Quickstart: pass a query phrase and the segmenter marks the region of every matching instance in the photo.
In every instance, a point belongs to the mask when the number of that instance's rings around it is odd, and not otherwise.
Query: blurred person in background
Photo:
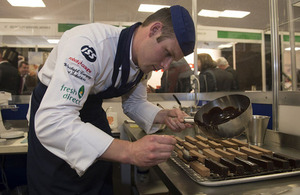
[[[219,58],[218,58],[216,62],[218,67],[219,67],[219,68],[231,73],[233,75],[234,81],[232,90],[235,91],[239,90],[238,76],[236,70],[235,70],[231,67],[226,59],[227,58],[221,57]]]
[[[29,71],[29,64],[25,61],[19,61],[18,64],[19,81],[18,92],[19,95],[22,95],[24,91],[28,90],[27,89],[26,84],[26,79],[28,75]]]
[[[161,87],[158,89],[154,89],[152,86],[148,85],[148,92],[151,93],[151,92],[158,93],[189,93],[191,90],[190,77],[193,73],[193,72],[190,67],[186,60],[183,57],[181,60],[172,62],[168,70],[164,71],[164,72],[161,78]]]
[[[206,92],[225,91],[231,91],[233,88],[233,84],[234,80],[232,74],[217,67],[216,63],[209,54],[205,53],[201,53],[203,54],[198,54],[198,69],[200,72],[199,76],[200,88],[200,92]]]
[[[18,57],[18,53],[15,51],[11,49],[7,48],[1,48],[0,51],[0,91],[5,91],[10,93],[14,95],[18,94],[18,85],[19,83],[18,70],[14,64]]]
[[[30,95],[36,86],[38,82],[37,72],[35,70],[30,71],[30,66],[27,61],[22,60],[18,63],[19,81],[18,94],[21,95]],[[32,65],[35,66],[37,65]]]

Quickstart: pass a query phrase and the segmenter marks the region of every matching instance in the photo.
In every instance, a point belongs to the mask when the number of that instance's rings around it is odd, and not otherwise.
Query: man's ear
[[[150,28],[149,37],[151,37],[158,34],[159,33],[161,33],[162,27],[163,26],[161,22],[156,22],[152,24]]]

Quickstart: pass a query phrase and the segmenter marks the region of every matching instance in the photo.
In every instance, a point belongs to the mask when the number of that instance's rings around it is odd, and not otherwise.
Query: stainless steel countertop
[[[153,167],[153,168],[168,188],[171,194],[186,194],[190,195],[195,194],[207,194],[211,195],[216,194],[233,194],[243,195],[262,194],[300,194],[300,176],[296,176],[277,179],[240,184],[230,185],[226,186],[210,187],[201,185],[195,182],[179,167],[170,159],[165,162]],[[269,137],[263,148],[269,149],[275,152],[283,153],[287,155],[295,157],[300,158],[300,151],[296,149],[288,147],[283,147],[279,145],[276,141],[272,142]],[[134,124],[128,124],[124,123],[124,128],[130,140],[134,141],[141,138],[146,135],[143,130]],[[195,136],[195,133],[193,129],[189,129],[183,132],[179,133],[174,133],[166,128],[165,130],[161,131],[155,134],[172,134],[183,138],[187,135]],[[268,132],[267,136],[272,138],[278,136],[268,136],[268,134],[272,135],[272,132]]]

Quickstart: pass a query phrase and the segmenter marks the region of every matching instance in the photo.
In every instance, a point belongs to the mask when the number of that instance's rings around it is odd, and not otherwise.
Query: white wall
[[[161,70],[157,71],[153,71],[152,74],[151,78],[148,81],[148,85],[149,85],[156,89],[161,86],[161,78],[163,74],[163,71]]]
[[[279,108],[278,113],[279,111],[279,128],[278,126],[279,131],[288,134],[300,136],[300,107],[298,106],[292,106],[280,105]]]

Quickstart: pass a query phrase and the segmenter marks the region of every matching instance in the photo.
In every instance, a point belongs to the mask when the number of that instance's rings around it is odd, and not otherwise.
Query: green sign
[[[283,35],[283,39],[285,42],[289,42],[290,41],[289,38],[291,36],[287,35]],[[300,42],[300,36],[295,36],[295,42]]]
[[[58,32],[64,32],[71,29],[72,28],[76,26],[77,26],[82,24],[69,24],[59,23],[58,26]]]
[[[241,32],[229,31],[218,31],[218,38],[224,38],[239,39],[256,40],[262,40],[262,34],[260,33]]]

